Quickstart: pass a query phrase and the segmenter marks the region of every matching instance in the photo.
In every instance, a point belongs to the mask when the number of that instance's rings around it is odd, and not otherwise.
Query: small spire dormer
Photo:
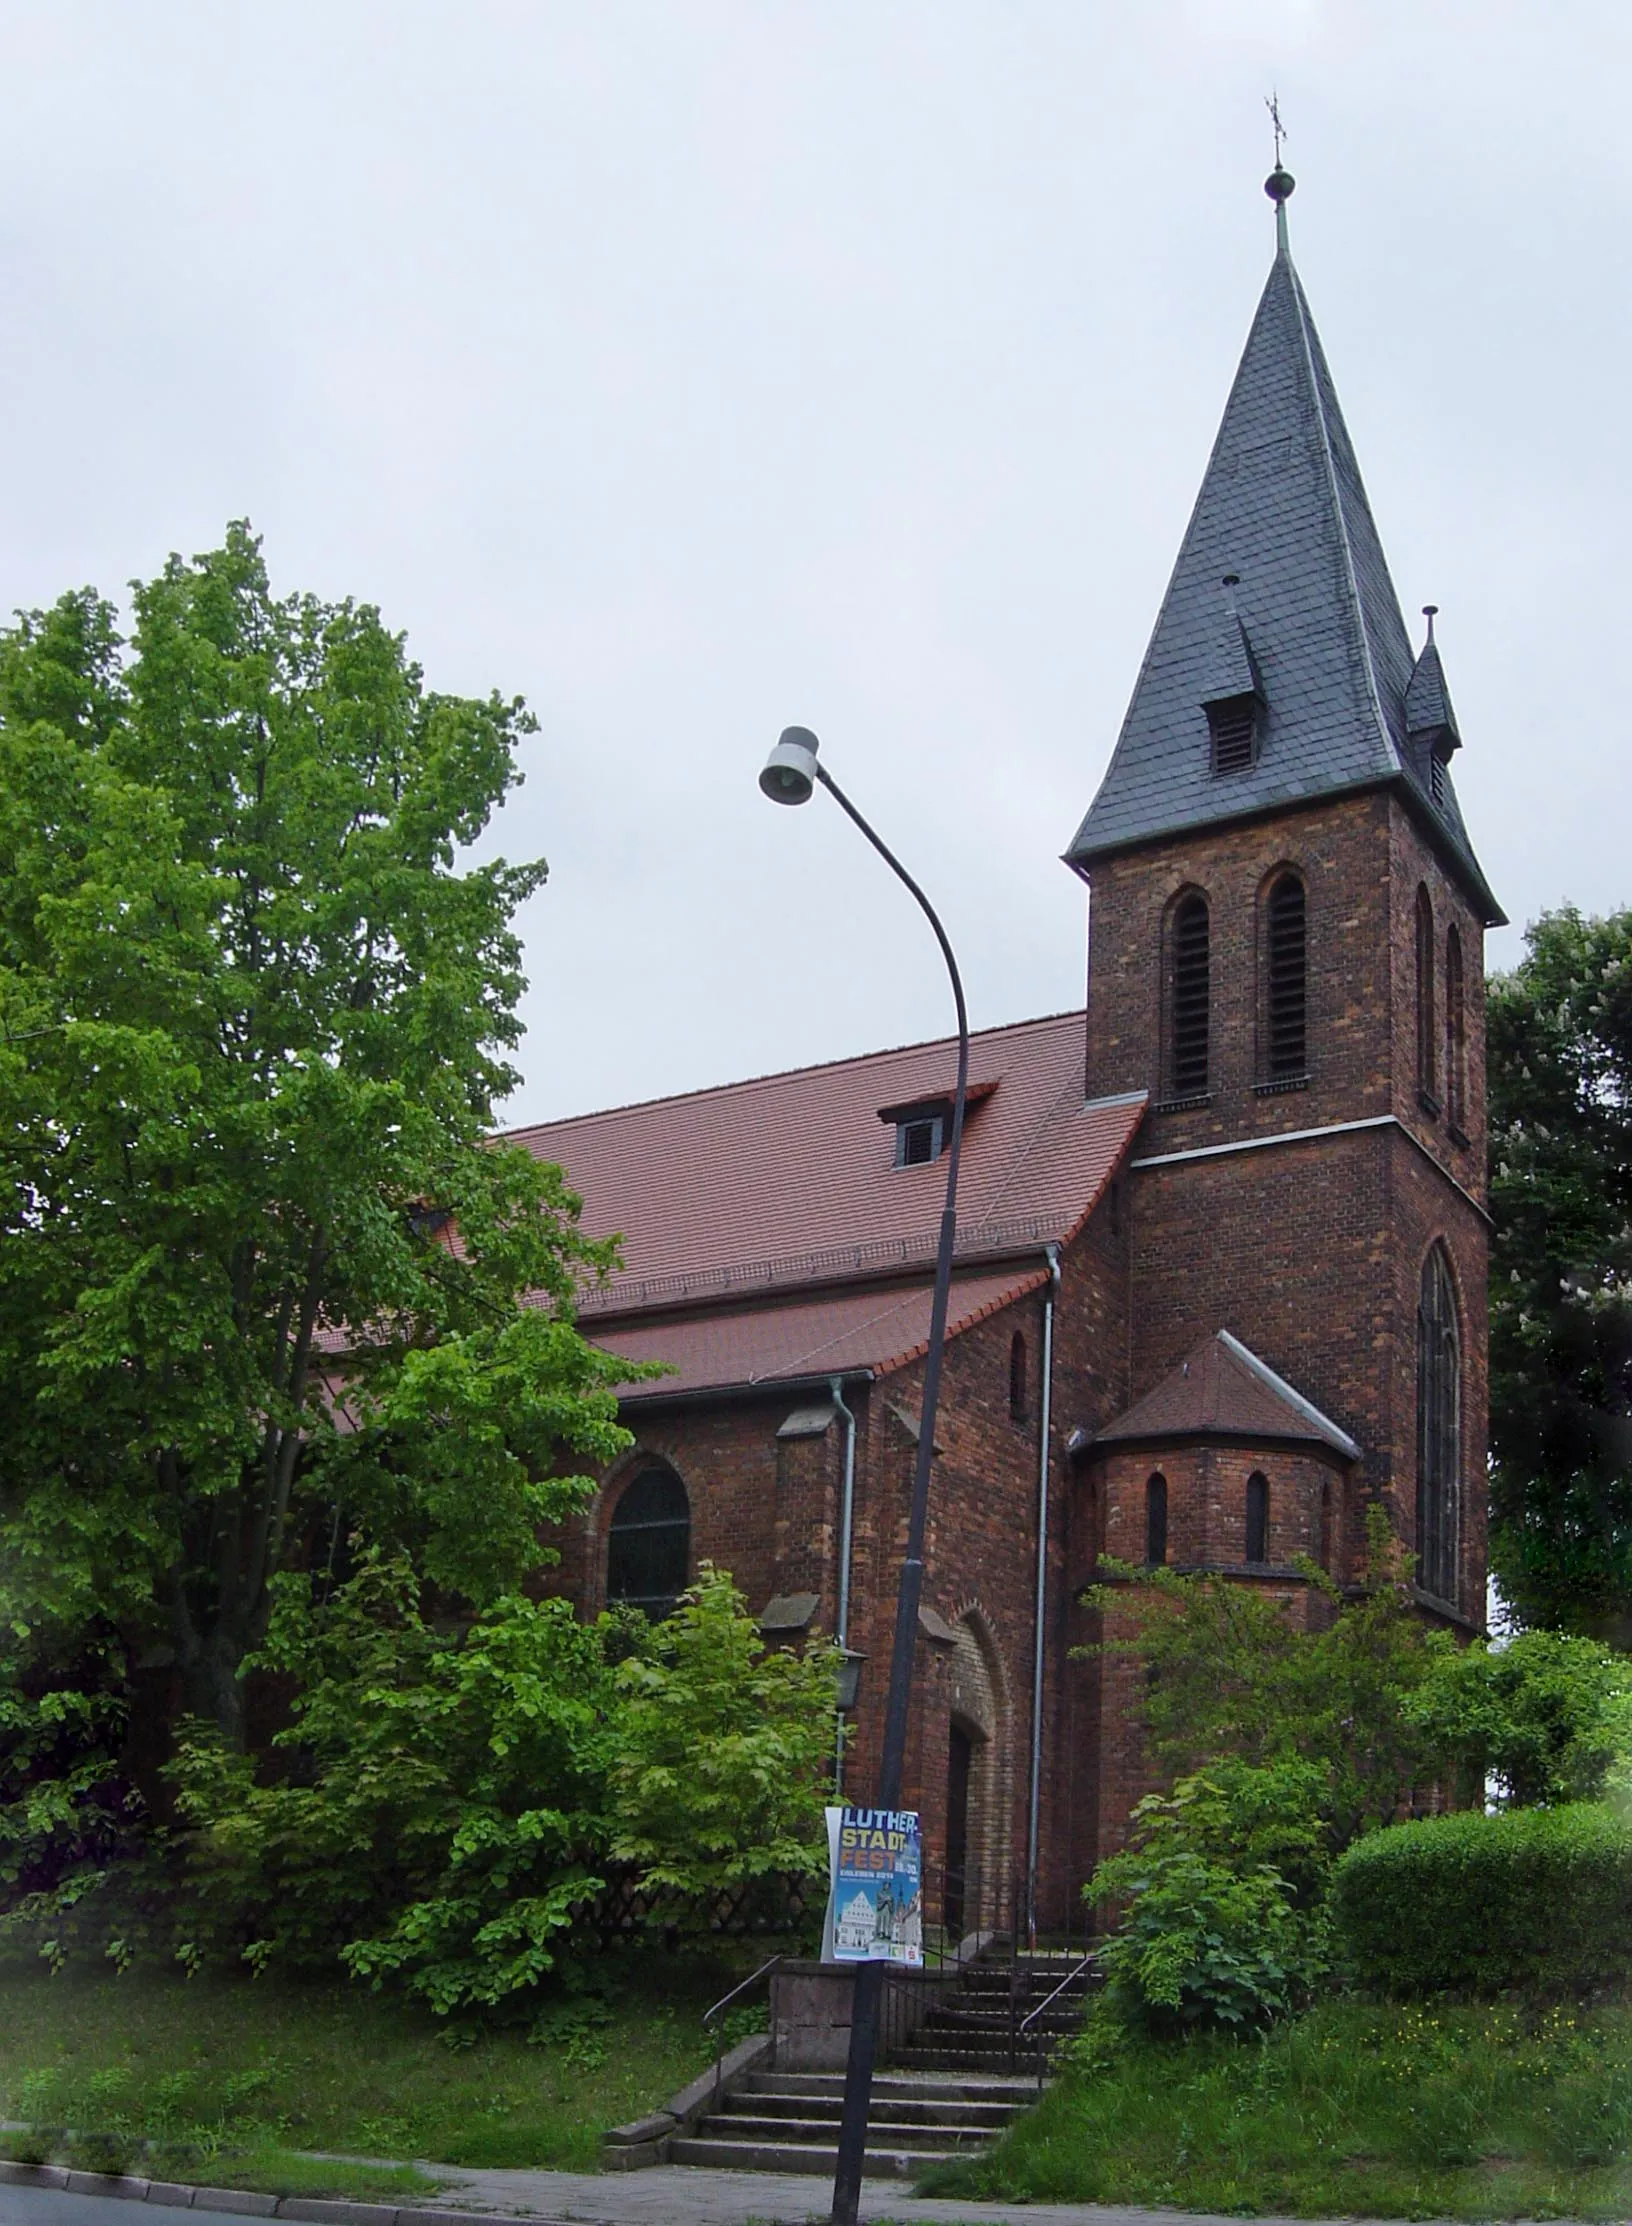
[[[1235,600],[1240,576],[1232,572],[1223,576],[1221,624],[1207,665],[1201,702],[1208,723],[1213,774],[1224,775],[1249,771],[1256,761],[1265,701],[1257,664]]]
[[[1437,605],[1423,606],[1427,625],[1426,642],[1413,667],[1404,700],[1407,741],[1419,775],[1437,807],[1445,805],[1449,759],[1462,744],[1434,632]]]

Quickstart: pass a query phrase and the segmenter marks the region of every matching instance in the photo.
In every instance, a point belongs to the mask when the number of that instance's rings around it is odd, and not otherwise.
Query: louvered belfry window
[[[1307,1070],[1307,944],[1305,888],[1297,875],[1287,872],[1274,883],[1267,906],[1267,1061],[1269,1080],[1280,1080],[1303,1075]]]
[[[1172,931],[1170,1096],[1181,1098],[1206,1094],[1209,1084],[1210,924],[1207,901],[1198,892],[1182,898],[1173,915]]]
[[[1418,1583],[1434,1597],[1455,1604],[1458,1597],[1457,1573],[1460,1505],[1460,1345],[1453,1284],[1444,1246],[1436,1243],[1424,1264],[1418,1320],[1418,1455],[1417,1527]]]

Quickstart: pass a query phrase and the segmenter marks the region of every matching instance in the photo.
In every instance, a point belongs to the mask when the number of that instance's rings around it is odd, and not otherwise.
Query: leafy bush
[[[1267,1864],[1239,1872],[1191,1851],[1119,1856],[1100,1866],[1090,1891],[1099,1900],[1121,1890],[1132,1896],[1127,1916],[1102,1954],[1108,2004],[1125,2025],[1155,2034],[1208,2025],[1236,2030],[1261,2026],[1293,2009],[1319,1974],[1321,1928],[1296,1911],[1286,1881]]]
[[[304,1580],[283,1579],[262,1663],[294,1681],[293,1721],[273,1742],[282,1772],[273,1779],[200,1726],[182,1743],[174,1773],[190,1834],[185,1959],[191,1966],[241,1955],[253,1968],[346,1969],[377,1984],[398,1979],[442,2013],[520,2004],[557,1965],[616,1861],[636,1867],[638,1885],[665,1922],[683,1921],[719,1891],[826,1864],[821,1812],[833,1721],[833,1679],[826,1653],[768,1654],[729,1576],[707,1567],[672,1619],[654,1628],[620,1616],[585,1625],[567,1600],[509,1596],[452,1630],[430,1618],[409,1557],[366,1550],[354,1577],[318,1606]]]
[[[237,1949],[253,1967],[346,1968],[371,1980],[398,1975],[439,2010],[495,2003],[533,1984],[550,1969],[575,1907],[599,1889],[613,1692],[595,1628],[578,1622],[568,1601],[503,1598],[459,1634],[442,1634],[425,1618],[408,1558],[367,1552],[356,1577],[319,1610],[300,1579],[284,1582],[262,1661],[298,1681],[293,1723],[275,1740],[288,1774],[262,1783],[251,1758],[231,1752],[200,1726],[181,1746],[176,1770],[182,1814],[196,1828],[190,1856],[195,1935],[181,1947],[192,1961]]]
[[[1135,1845],[1099,1864],[1087,1892],[1095,1903],[1122,1905],[1122,1923],[1102,1953],[1108,2011],[1124,2029],[1153,2033],[1192,2028],[1249,2029],[1286,2014],[1305,1999],[1326,1968],[1324,1894],[1329,1855],[1320,1809],[1325,1779],[1316,1766],[1292,1761],[1262,1768],[1233,1762],[1180,1781],[1171,1796],[1150,1795],[1135,1808]]]
[[[640,1866],[642,1889],[696,1904],[767,1879],[825,1876],[828,1858],[820,1811],[833,1750],[834,1668],[828,1649],[766,1651],[742,1597],[723,1574],[708,1568],[674,1616],[652,1629],[648,1646],[621,1663],[615,1674],[618,1708],[612,1779],[612,1856]]]
[[[1485,1993],[1520,1987],[1562,1992],[1623,1978],[1632,1959],[1632,1828],[1603,1805],[1577,1804],[1556,1809],[1515,1810],[1493,1816],[1468,1812],[1392,1827],[1356,1843],[1338,1862],[1333,1876],[1332,1911],[1340,1951],[1361,1984],[1404,1995],[1454,1990]]]
[[[1149,1668],[1144,1711],[1154,1760],[1173,1772],[1213,1770],[1221,1757],[1259,1768],[1295,1762],[1320,1773],[1320,1813],[1331,1853],[1388,1821],[1456,1766],[1436,1724],[1419,1719],[1408,1705],[1456,1648],[1448,1634],[1428,1629],[1415,1606],[1404,1557],[1381,1508],[1368,1515],[1367,1586],[1357,1594],[1344,1593],[1313,1561],[1300,1565],[1311,1588],[1324,1595],[1331,1613],[1315,1628],[1301,1628],[1287,1603],[1217,1576],[1102,1562],[1107,1577],[1086,1599],[1107,1618],[1106,1652],[1137,1655]]]

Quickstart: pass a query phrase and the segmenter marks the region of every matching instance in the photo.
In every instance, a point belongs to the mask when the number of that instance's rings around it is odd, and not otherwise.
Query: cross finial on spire
[[[1282,164],[1282,147],[1287,134],[1279,111],[1278,94],[1273,91],[1264,101],[1271,118],[1275,148],[1275,166],[1265,182],[1265,192],[1276,205],[1277,249],[1281,257],[1290,254],[1285,204],[1295,187],[1295,180]]]

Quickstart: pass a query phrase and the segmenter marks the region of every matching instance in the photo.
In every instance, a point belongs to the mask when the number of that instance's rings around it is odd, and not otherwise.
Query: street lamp
[[[967,1089],[968,1031],[965,1001],[956,961],[946,933],[927,896],[819,762],[817,736],[805,727],[785,728],[760,775],[760,787],[771,800],[788,806],[807,802],[818,785],[826,789],[913,896],[932,927],[950,975],[958,1026],[958,1053],[945,1194],[940,1229],[906,1551],[899,1576],[894,1635],[876,1806],[889,1810],[900,1806],[913,1662],[922,1585],[925,1530],[956,1229],[956,1192]],[[868,1961],[855,1967],[851,2032],[830,2226],[856,2226],[874,2066],[883,1965]]]

